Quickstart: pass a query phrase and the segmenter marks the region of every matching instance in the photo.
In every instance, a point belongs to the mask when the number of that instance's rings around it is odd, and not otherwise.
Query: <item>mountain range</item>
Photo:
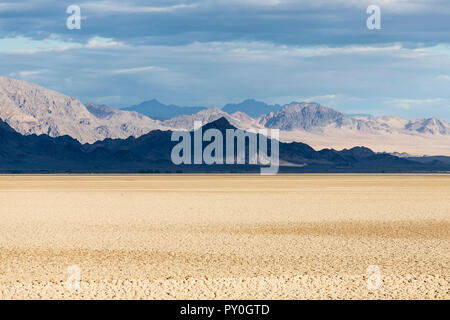
[[[110,137],[117,138],[126,138],[130,136],[139,136],[152,130],[161,128],[159,122],[136,112],[129,112],[107,107],[90,104],[86,106],[79,100],[25,81],[12,79],[5,77],[0,77],[0,118],[21,134],[46,134],[53,137],[68,135],[82,142],[92,142]]]
[[[129,111],[134,111],[140,113],[157,120],[167,120],[176,117],[186,115],[186,116],[193,115],[203,110],[208,109],[208,107],[196,106],[192,107],[188,106],[179,106],[171,104],[169,105],[162,103],[156,99],[152,99],[133,106],[122,108],[122,110]],[[240,103],[226,104],[221,110],[229,114],[237,112],[241,112],[245,113],[251,117],[256,118],[264,114],[280,110],[283,107],[279,105],[269,105],[263,102],[252,99],[248,99]]]
[[[248,99],[240,103],[234,104],[226,104],[222,109],[226,113],[231,114],[238,112],[242,112],[248,115],[253,118],[258,118],[258,117],[271,112],[275,112],[281,110],[282,106],[277,104],[273,105],[269,105],[263,102],[252,99]]]
[[[430,155],[441,155],[450,156],[450,123],[435,118],[423,119],[406,119],[395,116],[374,117],[369,115],[360,115],[350,116],[338,111],[316,103],[296,102],[283,106],[280,110],[261,115],[255,119],[242,111],[238,111],[231,114],[217,108],[211,108],[203,110],[193,115],[184,115],[163,121],[162,126],[174,129],[193,130],[193,121],[201,121],[205,123],[224,117],[235,126],[241,129],[280,129],[280,139],[285,142],[304,142],[317,149],[331,148],[338,149],[350,148],[356,145],[364,145],[378,152],[398,153],[417,156]]]
[[[303,142],[316,149],[350,149],[355,146],[363,145],[377,152],[387,152],[405,157],[429,155],[438,156],[450,156],[450,123],[435,118],[421,119],[406,119],[395,116],[374,117],[369,115],[348,115],[317,103],[295,102],[285,105],[270,105],[252,99],[236,104],[227,104],[224,108],[184,107],[163,104],[154,99],[138,105],[123,109],[89,103],[85,105],[79,100],[25,81],[12,79],[7,77],[0,77],[0,118],[16,131],[23,135],[47,135],[54,138],[66,135],[78,140],[81,144],[92,143],[106,139],[125,139],[132,137],[137,138],[155,130],[167,131],[172,130],[192,130],[194,121],[201,121],[205,124],[224,118],[233,126],[242,129],[280,129],[280,142]]]
[[[131,137],[127,139],[107,139],[90,144],[83,144],[69,136],[51,137],[47,135],[21,135],[0,119],[0,173],[136,173],[205,172],[238,173],[259,172],[260,165],[185,165],[175,166],[171,161],[171,150],[177,142],[171,141],[172,131],[154,130],[137,138]],[[280,172],[423,172],[450,171],[450,163],[435,159],[413,161],[386,154],[378,154],[367,148],[359,147],[338,151],[331,149],[326,149],[318,151],[303,143],[294,142],[292,143],[280,143]],[[225,129],[235,129],[225,118],[221,118],[204,126],[204,130],[212,128],[219,129],[224,135]],[[195,132],[190,132],[192,141]]]
[[[182,107],[175,105],[166,105],[162,103],[155,99],[143,102],[139,104],[121,109],[127,111],[134,111],[145,115],[154,119],[161,120],[166,120],[175,117],[185,115],[192,115],[205,109],[208,107]]]

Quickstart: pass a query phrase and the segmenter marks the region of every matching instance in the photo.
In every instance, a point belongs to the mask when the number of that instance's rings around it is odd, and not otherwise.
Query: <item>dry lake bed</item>
[[[450,176],[442,175],[280,175],[276,176],[202,175],[159,175],[155,176],[0,176],[0,299],[77,299],[82,298],[109,299],[450,299]]]

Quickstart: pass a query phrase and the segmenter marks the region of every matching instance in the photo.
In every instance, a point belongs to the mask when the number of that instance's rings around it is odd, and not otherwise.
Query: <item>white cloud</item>
[[[448,75],[440,75],[437,77],[439,80],[450,81],[450,76]]]
[[[158,7],[150,6],[145,6],[129,3],[118,3],[114,1],[101,1],[99,2],[80,3],[80,7],[83,9],[87,8],[86,9],[101,13],[157,13],[172,12],[185,9],[189,9],[197,7],[197,4],[179,4],[175,5]]]
[[[325,94],[327,95],[323,95],[305,98],[304,98],[299,101],[303,101],[311,103],[314,102],[327,105],[332,107],[336,106],[336,101],[337,95],[335,94]]]
[[[146,67],[141,67],[129,68],[119,69],[111,71],[112,73],[119,74],[130,74],[143,72],[154,71],[159,71],[163,70],[163,68],[152,66],[144,66]]]
[[[29,8],[28,4],[24,3],[3,2],[2,2],[0,2],[0,13],[12,10],[20,10],[27,9]]]
[[[0,39],[0,53],[19,54],[34,54],[44,52],[59,52],[76,49],[91,49],[114,48],[127,47],[124,43],[108,38],[96,37],[90,38],[86,44],[74,42],[66,42],[55,36],[52,36],[43,40],[35,40],[23,37],[9,38]]]
[[[387,99],[382,103],[384,104],[393,106],[397,108],[408,110],[415,108],[422,107],[428,107],[440,104],[447,103],[449,99],[441,98],[432,98],[428,99]]]
[[[117,41],[113,41],[112,39],[99,37],[96,37],[89,39],[88,43],[84,46],[89,49],[106,48],[112,48],[125,47],[125,44],[122,43]]]
[[[223,5],[238,5],[243,6],[241,5],[248,6],[263,6],[261,7],[270,6],[276,6],[284,4],[292,3],[292,1],[286,0],[214,0],[210,1],[205,1],[205,2]]]
[[[280,45],[269,42],[250,42],[234,41],[232,42],[198,42],[183,46],[183,50],[221,54],[238,59],[247,59],[254,60],[273,59],[274,56],[290,58],[308,58],[344,55],[348,56],[353,55],[370,55],[378,57],[382,55],[403,58],[417,58],[435,55],[446,55],[450,53],[442,50],[437,50],[438,46],[425,48],[405,48],[402,44],[382,45],[370,46],[372,45],[353,45],[337,47],[323,46],[312,46]]]
[[[33,77],[41,74],[47,70],[25,70],[23,71],[13,72],[9,74],[10,77],[27,80],[30,79],[35,78]]]
[[[334,8],[338,7],[349,8],[357,8],[364,12],[367,7],[371,5],[377,5],[381,7],[382,11],[390,12],[400,14],[407,14],[417,12],[437,11],[442,9],[442,5],[448,0],[200,0],[199,3],[203,5],[248,6],[262,7],[267,6],[285,6],[289,8],[302,8],[306,9],[313,8]]]
[[[318,6],[329,6],[338,4],[344,6],[344,7],[365,9],[371,5],[378,5],[381,9],[381,13],[386,12],[400,14],[407,14],[421,12],[442,12],[443,6],[447,0],[318,0],[311,2]],[[312,3],[308,0],[303,0],[302,3]]]

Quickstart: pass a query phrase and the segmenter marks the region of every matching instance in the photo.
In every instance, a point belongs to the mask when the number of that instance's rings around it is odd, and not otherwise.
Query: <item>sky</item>
[[[220,0],[96,1],[0,0],[0,75],[26,80],[80,99],[85,103],[91,102],[118,107],[125,107],[155,98],[167,104],[219,107],[251,98],[270,103],[286,104],[292,101],[318,102],[346,113],[360,113],[376,115],[397,115],[410,118],[436,117],[450,121],[450,0]],[[81,10],[81,28],[71,30],[66,26],[69,5],[78,5]],[[371,15],[366,12],[370,4],[380,7],[381,29],[368,30],[366,21]]]

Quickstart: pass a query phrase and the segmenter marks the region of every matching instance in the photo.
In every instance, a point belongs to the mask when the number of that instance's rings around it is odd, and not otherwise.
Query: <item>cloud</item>
[[[445,7],[445,0],[336,0],[336,2],[346,7],[352,7],[357,8],[364,9],[371,5],[376,5],[381,8],[382,12],[385,10],[390,13],[407,14],[422,12],[434,12],[438,11],[439,6]],[[331,0],[320,0],[318,1],[324,5],[329,5],[331,2]]]
[[[446,81],[450,81],[450,76],[448,75],[439,75],[437,78],[437,79]]]
[[[44,52],[50,53],[53,52],[58,52],[70,50],[87,48],[88,49],[113,48],[122,48],[126,46],[125,44],[111,39],[99,37],[94,37],[87,40],[87,43],[69,42],[64,42],[56,35],[51,35],[50,37],[42,40],[35,40],[23,37],[0,39],[0,52],[19,55],[22,54],[34,54]]]
[[[130,74],[144,72],[159,70],[162,70],[162,68],[160,68],[153,66],[147,66],[143,67],[129,68],[124,69],[120,69],[111,71],[112,73],[117,74]]]
[[[399,99],[396,98],[392,99],[387,99],[382,103],[393,106],[397,108],[409,110],[410,109],[419,107],[424,108],[422,107],[427,107],[439,105],[445,103],[449,103],[450,99],[441,98],[421,99]]]
[[[67,30],[66,25],[66,8],[74,2],[67,0],[54,1],[46,0],[24,1],[0,0],[0,60],[9,62],[0,64],[0,74],[26,79],[81,99],[86,102],[92,101],[121,106],[131,105],[155,97],[170,103],[214,106],[220,107],[227,102],[255,98],[273,103],[287,103],[293,100],[309,100],[329,105],[345,112],[383,114],[394,112],[407,116],[425,116],[433,114],[450,118],[448,80],[450,73],[450,1],[445,0],[369,0],[219,0],[85,1],[80,3],[83,18],[80,30]],[[366,26],[368,4],[381,5],[383,30],[369,31]]]
[[[113,41],[112,39],[97,37],[96,37],[89,39],[89,40],[85,46],[87,48],[93,49],[102,48],[116,48],[125,47],[125,44],[122,43],[117,41]]]
[[[10,77],[22,79],[27,80],[31,80],[35,78],[35,76],[39,75],[45,72],[47,70],[25,70],[23,71],[13,72],[9,74]]]
[[[147,6],[136,3],[119,3],[115,1],[100,1],[98,2],[91,2],[81,3],[80,7],[89,11],[95,12],[103,14],[114,13],[128,14],[137,13],[163,13],[172,12],[180,10],[196,8],[198,4],[179,4],[168,6]]]
[[[24,1],[3,1],[1,4],[0,37],[27,37],[35,40],[47,38],[54,33],[66,41],[86,42],[90,38],[98,36],[131,45],[177,45],[198,42],[261,41],[279,44],[309,46],[327,46],[372,45],[404,43],[409,47],[431,46],[449,42],[450,2],[446,0],[312,0],[182,0],[124,1],[114,0],[95,2],[87,1],[79,3],[84,18],[81,30],[71,31],[65,27],[66,9],[74,1],[62,0],[57,2],[46,0]],[[377,4],[381,6],[383,30],[369,31],[366,27],[367,14],[365,9],[371,4]]]
[[[229,5],[237,6],[241,6],[262,7],[269,7],[278,6],[286,4],[292,3],[292,1],[286,0],[216,0],[214,4],[224,5],[231,6]],[[205,3],[211,3],[214,1],[203,1],[203,5]]]
[[[380,46],[308,47],[275,44],[267,42],[198,42],[179,46],[163,45],[137,45],[115,44],[113,40],[107,38],[83,43],[73,43],[71,49],[50,51],[36,50],[34,54],[22,54],[0,53],[0,58],[10,63],[0,65],[0,74],[8,74],[24,70],[50,70],[44,74],[39,75],[39,84],[76,96],[85,101],[95,101],[97,97],[121,96],[120,107],[155,97],[171,103],[220,106],[230,101],[237,101],[251,97],[278,103],[287,103],[293,100],[307,99],[329,105],[345,111],[362,112],[366,109],[390,108],[378,98],[388,96],[400,99],[427,99],[438,96],[450,98],[446,83],[437,78],[436,74],[450,73],[450,62],[447,55],[425,48],[419,49],[428,52],[417,54],[418,48],[406,48],[401,45]],[[359,100],[350,97],[359,97],[367,100]],[[398,100],[396,105],[407,102]],[[70,82],[61,79],[71,78]],[[129,103],[124,100],[128,95]]]

